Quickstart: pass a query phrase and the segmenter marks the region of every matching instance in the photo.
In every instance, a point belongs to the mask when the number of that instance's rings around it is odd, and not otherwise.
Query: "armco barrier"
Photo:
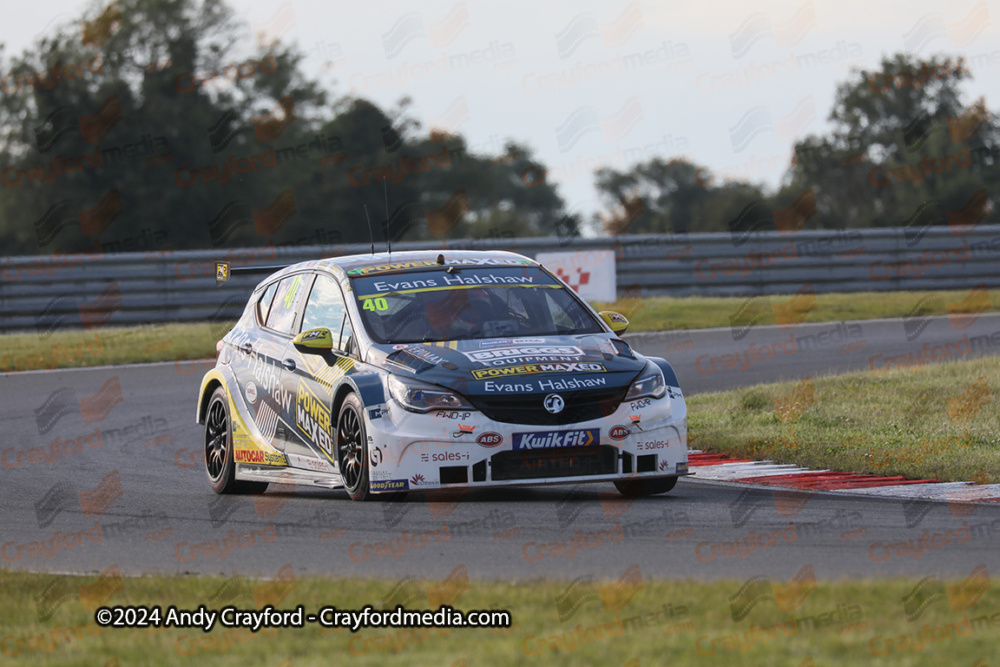
[[[810,284],[814,292],[968,289],[981,285],[1000,286],[1000,226],[980,226],[970,230],[946,227],[873,229],[841,231],[758,232],[744,238],[737,234],[633,235],[599,238],[498,238],[398,244],[395,249],[510,250],[533,257],[540,252],[613,249],[617,256],[617,288],[645,295],[725,295],[746,296],[793,293]],[[214,261],[227,258],[235,266],[267,264],[283,265],[309,259],[370,252],[367,244],[276,248],[22,257],[0,259],[0,330],[53,329],[203,320],[224,322],[237,318],[259,276],[238,276],[224,287],[215,286]]]

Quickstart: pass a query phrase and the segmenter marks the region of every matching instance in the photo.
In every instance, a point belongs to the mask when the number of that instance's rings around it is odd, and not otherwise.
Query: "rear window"
[[[353,290],[365,329],[373,340],[381,344],[570,334],[577,333],[600,333],[604,330],[594,316],[562,285],[535,265],[518,267],[439,268],[386,275],[352,277]]]

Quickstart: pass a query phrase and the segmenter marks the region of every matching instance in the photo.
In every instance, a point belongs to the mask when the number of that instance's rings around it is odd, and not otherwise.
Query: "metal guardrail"
[[[1000,287],[1000,226],[981,226],[970,229],[943,227],[870,229],[841,231],[757,232],[750,234],[628,235],[600,238],[498,238],[398,244],[396,249],[511,250],[532,257],[541,252],[611,249],[615,251],[618,290],[631,295],[711,295],[744,296],[791,293],[811,289],[816,292],[969,289],[982,285]],[[369,244],[332,246],[272,247],[253,249],[21,257],[0,259],[0,330],[36,330],[191,321],[227,321],[237,318],[259,276],[237,276],[222,288],[215,285],[214,262],[225,258],[235,266],[289,263],[338,255],[368,253]]]

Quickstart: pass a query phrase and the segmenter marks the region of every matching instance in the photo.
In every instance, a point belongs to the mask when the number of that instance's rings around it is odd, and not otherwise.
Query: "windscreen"
[[[352,278],[353,289],[365,328],[373,341],[383,344],[552,335],[599,333],[604,331],[597,320],[567,289],[538,267],[513,267],[441,268]]]

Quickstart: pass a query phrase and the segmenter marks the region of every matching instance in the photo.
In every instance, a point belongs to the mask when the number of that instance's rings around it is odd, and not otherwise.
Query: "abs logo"
[[[631,435],[631,431],[625,426],[621,425],[617,425],[612,427],[609,431],[609,435],[612,439],[617,440],[622,440]]]
[[[495,432],[486,432],[479,435],[476,441],[478,444],[485,447],[494,447],[500,445],[503,441],[503,436]]]

